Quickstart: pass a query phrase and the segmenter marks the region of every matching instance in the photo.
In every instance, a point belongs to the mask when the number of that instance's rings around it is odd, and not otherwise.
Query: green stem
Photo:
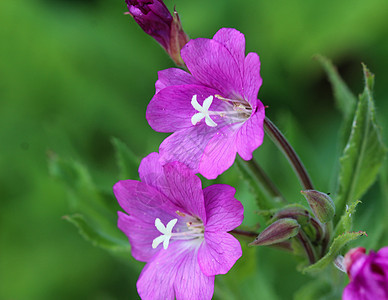
[[[280,131],[267,117],[265,117],[264,124],[264,128],[267,134],[272,140],[275,144],[283,153],[286,157],[290,163],[296,174],[301,184],[304,189],[314,189],[313,184],[307,171],[300,159],[293,148]]]

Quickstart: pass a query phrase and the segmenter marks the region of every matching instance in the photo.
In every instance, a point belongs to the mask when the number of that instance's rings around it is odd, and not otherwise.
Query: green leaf
[[[250,189],[255,198],[259,209],[264,210],[268,210],[277,207],[279,203],[283,202],[284,200],[280,193],[277,190],[277,189],[258,164],[253,160],[245,161],[239,157],[236,160],[236,164],[242,176],[249,184]]]
[[[49,171],[51,175],[61,180],[69,188],[73,190],[84,189],[94,189],[94,185],[91,178],[89,173],[85,167],[81,164],[75,161],[71,160],[67,160],[60,157],[54,153],[50,153],[49,158]]]
[[[309,282],[301,287],[294,295],[293,299],[298,300],[315,300],[323,298],[331,292],[332,288],[331,284],[325,280],[321,280],[323,279],[321,277],[320,279]]]
[[[69,194],[69,199],[72,212],[82,214],[88,221],[88,225],[92,227],[97,232],[99,232],[106,237],[125,241],[125,238],[117,227],[117,212],[120,208],[113,194],[113,191],[109,194],[102,190],[98,189],[95,185],[89,172],[86,167],[76,161],[61,158],[54,154],[50,154],[49,167],[51,175],[59,179],[64,185]]]
[[[119,178],[122,179],[130,179],[130,178],[134,179],[138,177],[138,168],[140,163],[140,159],[127,147],[127,145],[120,140],[116,138],[112,138],[112,142],[116,151],[116,156],[117,162],[119,169]]]
[[[335,67],[329,59],[321,55],[316,55],[315,57],[327,73],[330,82],[332,86],[336,102],[338,108],[343,114],[345,118],[350,118],[353,114],[357,103],[357,99],[350,90],[342,79],[338,73],[337,69]]]
[[[266,268],[274,268],[267,264],[260,263],[258,254],[255,247],[248,247],[246,243],[241,243],[243,255],[237,261],[231,270],[226,275],[217,275],[216,279],[215,290],[213,299],[220,300],[251,299],[257,299],[257,295],[260,295],[260,299],[278,300],[279,298],[272,283],[276,275],[270,273],[273,271]]]
[[[129,252],[130,248],[128,241],[121,240],[115,239],[109,236],[107,236],[95,229],[95,227],[90,225],[85,219],[83,215],[79,214],[74,214],[70,216],[64,216],[63,218],[74,225],[78,228],[79,232],[86,240],[90,242],[94,245],[108,250],[114,251]]]
[[[374,182],[386,154],[386,149],[382,141],[380,130],[375,121],[375,112],[372,94],[374,76],[363,64],[366,85],[363,93],[360,97],[354,118],[349,139],[340,160],[339,189],[337,197],[335,202],[337,214],[335,221],[337,223],[345,208],[346,204],[350,205],[354,201],[360,199],[367,190]]]
[[[112,211],[112,207],[107,205],[106,200],[104,200],[103,193],[98,190],[95,185],[87,168],[79,162],[69,159],[64,159],[54,154],[50,156],[49,165],[50,174],[63,182],[70,195],[71,204],[73,210],[80,211],[86,215],[93,214],[97,214],[106,215],[110,213],[116,214],[116,209]],[[112,202],[114,199],[112,191]]]
[[[329,250],[327,254],[322,258],[314,264],[307,267],[302,270],[302,272],[313,273],[319,271],[323,269],[335,260],[340,251],[347,243],[356,239],[361,236],[366,235],[367,235],[365,231],[360,231],[358,232],[347,232],[343,234],[336,237],[331,245]]]
[[[356,210],[356,206],[361,202],[360,200],[356,200],[351,203],[351,204],[347,206],[342,216],[335,229],[335,233],[334,236],[337,236],[345,232],[351,231],[352,229],[352,221]]]
[[[346,84],[340,76],[336,68],[329,59],[320,55],[318,55],[315,57],[317,60],[325,70],[327,74],[333,90],[336,105],[339,110],[343,115],[344,119],[341,128],[339,137],[340,141],[340,148],[344,147],[349,137],[351,131],[352,125],[352,121],[356,107],[357,103],[357,98],[350,90]]]

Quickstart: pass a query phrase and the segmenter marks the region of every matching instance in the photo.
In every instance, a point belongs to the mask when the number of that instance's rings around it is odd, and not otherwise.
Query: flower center
[[[205,123],[210,127],[215,127],[218,125],[211,117],[212,115],[221,117],[226,118],[229,123],[233,123],[244,122],[251,116],[252,112],[252,108],[249,103],[245,100],[235,99],[231,99],[225,98],[219,95],[211,96],[207,97],[203,102],[202,106],[198,103],[197,99],[197,95],[193,95],[191,102],[194,109],[198,112],[193,115],[191,119],[191,124],[195,125],[205,117]],[[223,101],[227,104],[224,107],[225,110],[219,111],[213,111],[209,110],[210,107],[213,101],[214,97]]]
[[[199,238],[203,238],[204,234],[204,226],[201,220],[197,218],[190,217],[186,223],[187,228],[183,226],[179,228],[178,227],[174,233],[172,231],[178,220],[176,218],[169,221],[165,227],[159,218],[155,218],[155,226],[162,234],[153,240],[152,245],[153,249],[157,248],[159,244],[163,243],[163,248],[167,249],[171,238],[176,239],[185,240],[189,240]]]

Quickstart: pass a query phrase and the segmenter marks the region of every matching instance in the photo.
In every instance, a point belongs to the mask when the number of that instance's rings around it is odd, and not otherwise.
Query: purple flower
[[[388,299],[388,247],[381,248],[378,252],[370,251],[369,254],[365,254],[365,248],[359,247],[350,250],[345,256],[344,263],[347,272],[349,276],[350,282],[344,290],[342,298],[344,300],[384,300]]]
[[[144,31],[146,33],[153,37],[167,52],[177,65],[183,66],[184,64],[180,55],[180,51],[184,45],[188,42],[189,38],[183,30],[178,13],[174,10],[173,17],[171,14],[165,4],[160,0],[126,0],[129,11],[129,13]]]
[[[205,39],[201,38],[189,41],[180,53],[190,73],[174,68],[160,71],[156,85],[156,92],[147,109],[146,118],[153,129],[160,132],[175,132],[164,141],[159,148],[162,164],[174,161],[181,161],[197,172],[209,179],[213,179],[230,167],[234,162],[237,152],[244,160],[250,160],[254,150],[262,144],[264,133],[263,129],[264,111],[264,106],[257,98],[258,91],[262,83],[260,75],[260,63],[259,56],[255,53],[249,53],[245,58],[245,39],[243,34],[234,29],[223,28],[216,33],[212,39]]]
[[[235,189],[227,185],[218,184],[207,187],[202,190],[200,179],[187,167],[178,161],[161,166],[158,153],[151,153],[140,163],[139,172],[141,182],[132,180],[119,181],[114,187],[114,193],[120,205],[129,215],[119,212],[118,227],[128,236],[134,258],[147,263],[142,271],[137,283],[138,292],[142,299],[201,299],[211,299],[214,287],[214,275],[227,273],[242,253],[240,244],[234,237],[227,232],[240,225],[243,219],[243,208],[240,202],[234,198]]]

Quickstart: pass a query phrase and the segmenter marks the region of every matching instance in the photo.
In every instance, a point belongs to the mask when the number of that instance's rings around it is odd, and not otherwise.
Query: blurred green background
[[[73,212],[68,200],[69,193],[61,182],[48,173],[48,156],[55,155],[79,161],[90,170],[94,181],[108,191],[119,178],[112,140],[115,136],[124,142],[141,158],[157,148],[166,135],[153,132],[145,120],[146,107],[153,94],[158,70],[172,67],[172,63],[156,42],[146,35],[129,16],[123,14],[126,10],[125,1],[81,0],[13,0],[0,2],[0,254],[0,299],[136,299],[136,281],[139,270],[128,256],[119,258],[85,241],[74,227],[61,217]],[[191,38],[210,37],[221,27],[235,27],[246,35],[247,51],[255,51],[261,56],[263,84],[258,96],[268,108],[267,115],[282,129],[304,161],[318,189],[327,192],[335,192],[335,178],[340,150],[337,141],[342,116],[336,110],[330,86],[322,69],[312,58],[314,54],[320,53],[332,59],[345,80],[356,94],[362,91],[363,84],[361,62],[365,62],[376,75],[375,94],[377,113],[386,140],[388,124],[388,2],[384,0],[328,0],[323,2],[299,0],[281,1],[178,0],[165,2],[171,9],[175,4],[181,18],[184,28]],[[255,257],[255,266],[260,271],[248,280],[231,287],[233,297],[259,299],[286,299],[312,278],[295,271],[297,263],[292,256],[273,249],[247,249],[245,257]],[[387,196],[379,190],[387,187],[387,182],[381,181],[368,192],[359,210],[355,230],[367,230],[369,237],[360,239],[359,243],[368,247],[380,247],[388,242],[388,236],[375,231],[376,223],[383,223],[386,230]],[[298,184],[286,162],[267,139],[254,154],[290,201],[302,201]],[[244,185],[237,181],[234,167],[218,180],[233,185],[243,194]],[[228,285],[228,275],[215,280],[219,298],[225,298],[221,290]],[[243,259],[231,272],[250,272]],[[387,167],[382,171],[388,175]]]

